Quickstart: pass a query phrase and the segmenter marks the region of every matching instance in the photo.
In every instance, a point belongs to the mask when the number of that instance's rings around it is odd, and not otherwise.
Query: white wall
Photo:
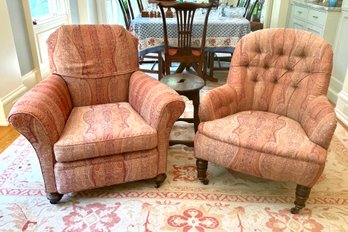
[[[98,23],[97,10],[97,5],[95,1],[96,0],[77,0],[79,19],[80,24],[94,24]]]
[[[18,59],[21,71],[21,76],[26,74],[34,69],[33,57],[32,57],[26,22],[22,2],[22,0],[8,0],[6,1],[8,8],[8,10],[12,28]]]
[[[285,27],[286,25],[287,16],[289,3],[289,0],[274,0],[273,3],[270,20],[270,27],[273,28]],[[265,0],[268,1],[270,0]]]
[[[0,71],[1,69],[0,76],[0,125],[6,125],[7,123],[6,117],[15,100],[22,94],[25,92],[26,88],[22,83],[21,78],[21,73],[17,55],[9,16],[8,9],[6,1],[0,1],[0,22],[1,20],[0,29],[1,33],[0,40]]]

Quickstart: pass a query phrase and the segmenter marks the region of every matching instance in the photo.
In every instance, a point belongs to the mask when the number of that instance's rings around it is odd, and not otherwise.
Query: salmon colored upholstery
[[[336,126],[336,117],[332,106],[326,98],[329,82],[331,76],[333,55],[331,46],[321,38],[311,33],[303,31],[290,29],[267,29],[252,33],[242,38],[236,46],[226,84],[207,93],[202,99],[199,114],[201,122],[195,138],[195,154],[196,158],[212,162],[233,170],[273,180],[293,182],[306,187],[312,187],[321,175],[324,169],[328,148]]]
[[[137,39],[120,26],[102,25],[86,25],[74,26],[70,25],[61,27],[49,36],[47,41],[52,75],[38,84],[17,102],[10,113],[9,123],[28,139],[35,149],[39,159],[47,193],[61,194],[111,185],[131,181],[152,178],[166,172],[167,153],[169,134],[173,124],[184,111],[184,102],[178,94],[167,86],[139,71],[137,53]]]

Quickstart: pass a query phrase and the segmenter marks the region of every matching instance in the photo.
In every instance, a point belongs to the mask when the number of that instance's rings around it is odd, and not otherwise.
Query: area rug
[[[92,231],[143,232],[170,231],[181,232],[260,231],[348,231],[348,147],[348,132],[338,124],[330,149],[326,167],[322,176],[314,187],[306,206],[298,215],[292,215],[289,211],[293,204],[296,184],[270,181],[245,175],[211,164],[208,168],[209,185],[205,186],[197,180],[193,149],[182,145],[176,145],[169,148],[167,179],[159,189],[154,188],[154,182],[150,180],[141,181],[64,195],[62,201],[56,205],[51,205],[45,196],[43,181],[38,160],[32,147],[24,137],[20,137],[0,155],[0,231]],[[194,135],[192,124],[177,121],[171,134],[176,139],[192,139]],[[200,91],[202,96],[209,90],[226,82],[227,72],[214,72],[219,79],[218,83],[210,83]],[[188,101],[183,117],[192,116],[192,106]]]
[[[230,171],[218,166],[210,164],[208,169],[209,185],[202,185],[196,178],[195,160],[193,156],[193,149],[182,145],[171,146],[169,150],[168,171],[168,177],[162,186],[158,189],[154,188],[151,180],[141,181],[104,188],[65,195],[61,202],[56,205],[51,205],[46,198],[38,160],[33,149],[24,137],[20,137],[6,150],[0,156],[0,231],[147,231],[289,231],[348,231],[348,150],[346,146],[348,139],[348,133],[339,125],[330,147],[326,168],[318,183],[313,189],[306,208],[297,215],[288,213],[294,202],[295,184],[269,181]],[[185,131],[189,129],[189,125],[181,124],[181,131],[176,132],[178,136]]]

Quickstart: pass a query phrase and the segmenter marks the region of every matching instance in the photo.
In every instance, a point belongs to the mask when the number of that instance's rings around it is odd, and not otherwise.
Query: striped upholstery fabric
[[[334,111],[326,96],[331,75],[333,53],[330,45],[321,38],[311,33],[298,30],[286,29],[270,29],[255,32],[243,37],[236,46],[231,63],[227,84],[208,92],[201,101],[199,114],[201,121],[198,132],[195,138],[195,154],[197,158],[214,162],[234,170],[274,180],[295,182],[304,186],[312,187],[321,175],[325,165],[327,150],[333,135],[336,125],[336,119]]]
[[[56,193],[61,194],[111,185],[131,181],[152,178],[166,172],[166,165],[169,134],[174,123],[184,111],[184,102],[178,94],[167,86],[139,71],[137,53],[137,39],[119,25],[76,25],[63,26],[52,33],[48,39],[49,58],[52,75],[40,83],[18,100],[9,116],[9,123],[29,140],[35,149],[39,159],[48,196]]]
[[[52,73],[59,75],[66,81],[74,106],[83,106],[108,103],[113,102],[128,101],[129,79],[132,73],[139,70],[137,47],[137,39],[125,30],[122,26],[96,25],[70,26],[63,26],[50,35],[47,41],[49,56],[49,60]],[[83,93],[80,89],[84,89]]]

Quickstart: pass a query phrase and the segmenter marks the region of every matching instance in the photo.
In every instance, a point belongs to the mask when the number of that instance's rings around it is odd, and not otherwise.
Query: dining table
[[[233,52],[235,46],[242,37],[250,32],[250,22],[242,16],[236,17],[231,17],[223,16],[216,10],[212,10],[208,18],[205,47],[205,51],[210,52]],[[164,51],[164,43],[163,22],[161,17],[143,17],[139,14],[131,23],[130,31],[138,38],[138,53],[139,57],[152,52]],[[192,37],[191,42],[193,46],[199,47],[201,43],[201,37],[204,24],[205,15],[203,11],[196,11],[192,28]],[[168,37],[168,43],[175,45],[177,44],[177,20],[175,16],[174,18],[166,18]]]
[[[227,17],[220,16],[216,10],[212,10],[208,19],[206,41],[206,51],[223,51],[221,50],[231,51],[242,37],[250,32],[250,22],[243,17]],[[161,17],[143,17],[139,14],[131,23],[130,31],[136,35],[139,41],[138,47],[139,55],[141,56],[151,52],[163,50],[164,46],[163,22]],[[197,44],[197,48],[200,44],[201,29],[203,30],[205,15],[198,11],[196,12],[193,24],[192,37],[192,43]],[[166,18],[169,42],[175,43],[177,40],[177,18]]]

